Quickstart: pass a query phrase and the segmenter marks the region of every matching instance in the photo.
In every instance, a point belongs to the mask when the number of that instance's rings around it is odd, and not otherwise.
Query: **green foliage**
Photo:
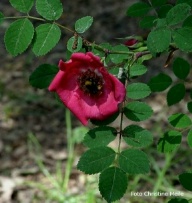
[[[191,182],[192,178],[192,173],[186,172],[179,175],[179,180],[182,186],[186,189],[190,191],[192,191],[192,180]]]
[[[4,16],[2,12],[0,12],[0,24],[3,22]]]
[[[160,138],[157,146],[158,151],[165,153],[169,153],[174,151],[180,144],[181,143],[182,135],[180,132],[174,130],[170,130],[170,131],[164,133],[162,138]]]
[[[158,15],[159,18],[166,18],[167,17],[166,16],[170,9],[171,9],[174,7],[170,4],[164,4],[166,5],[162,5],[160,8],[159,7],[157,11]],[[166,21],[166,19],[165,19],[165,23]]]
[[[151,2],[152,6],[156,7],[166,4],[167,0],[151,0]]]
[[[143,2],[139,2],[137,3],[136,3],[130,6],[127,11],[127,15],[133,17],[138,17],[142,16],[146,14],[150,11],[151,8],[149,4]]]
[[[192,0],[177,0],[176,3],[177,4],[182,3],[186,3],[190,5],[192,8]]]
[[[130,77],[133,77],[142,75],[146,73],[147,71],[146,65],[145,67],[143,64],[135,64],[131,66],[129,72]]]
[[[54,48],[60,39],[61,33],[60,29],[57,25],[48,23],[40,25],[36,28],[35,33],[36,34],[35,41],[33,47],[33,52],[38,56],[44,55],[46,54]]]
[[[192,131],[191,129],[188,133],[187,138],[188,145],[189,145],[191,149],[192,147]]]
[[[186,199],[182,198],[181,198],[175,197],[177,198],[174,198],[167,202],[170,203],[189,203]]]
[[[179,23],[186,19],[190,13],[191,9],[191,8],[188,4],[184,3],[180,3],[182,4],[179,4],[170,9],[168,13],[167,14],[166,18],[168,26],[169,25],[174,25]]]
[[[146,16],[143,18],[142,19],[139,24],[140,27],[144,29],[149,29],[153,27],[155,22],[156,18],[155,16]]]
[[[128,58],[128,54],[120,54],[116,53],[117,54],[110,54],[110,58],[112,62],[117,64],[118,63],[124,62],[122,61]],[[117,45],[113,47],[112,47],[111,51],[115,51],[119,52],[118,51],[122,52],[126,52],[128,53],[129,51],[128,47],[124,45]]]
[[[190,102],[188,102],[187,104],[187,108],[191,114],[192,112],[192,101]]]
[[[34,1],[35,0],[9,0],[12,6],[17,10],[24,13],[28,13],[31,9],[33,7]]]
[[[188,75],[190,71],[190,64],[185,60],[179,57],[178,57],[174,60],[173,65],[173,71],[176,76],[180,79],[185,80]]]
[[[191,126],[192,122],[188,115],[181,113],[177,113],[175,114],[171,114],[173,115],[169,116],[168,120],[171,125],[176,128],[186,128],[190,126]]]
[[[127,118],[133,121],[142,121],[147,119],[152,115],[153,111],[150,106],[143,102],[136,101],[128,103],[124,109],[124,113]]]
[[[166,28],[162,28],[162,29],[155,30],[150,32],[147,39],[147,46],[149,50],[152,54],[158,53],[168,50],[168,48],[171,42],[171,32],[170,30]]]
[[[62,14],[63,10],[62,4],[61,4],[60,0],[36,0],[36,9],[39,14],[44,18],[48,20],[56,20],[60,18]]]
[[[191,15],[187,17],[184,21],[182,26],[185,27],[192,27],[192,15]]]
[[[151,133],[147,130],[142,128],[142,127],[135,125],[129,125],[124,129],[122,133],[123,137],[123,138],[128,145],[135,147],[145,147],[149,146],[152,142],[153,141],[153,137]]]
[[[115,128],[108,126],[99,126],[101,127],[97,127],[88,131],[84,138],[83,142],[87,147],[92,148],[96,147],[105,146],[109,144],[111,142],[116,138],[117,130]]]
[[[151,91],[149,87],[149,86],[144,83],[134,83],[130,84],[127,88],[127,94],[128,98],[135,99],[141,99],[146,97],[150,95]]]
[[[150,168],[149,161],[147,155],[143,152],[137,149],[128,149],[121,152],[119,158],[119,165],[122,170],[130,174],[144,174],[149,172]]]
[[[100,174],[99,181],[99,189],[102,196],[108,203],[118,200],[123,196],[126,191],[128,183],[127,177],[125,173],[120,169],[117,167],[111,167],[106,169]]]
[[[83,33],[87,30],[89,29],[93,22],[93,17],[89,16],[84,16],[86,17],[83,17],[79,19],[75,22],[75,31],[78,33]]]
[[[167,94],[167,102],[168,106],[174,105],[175,104],[179,102],[184,98],[185,94],[185,87],[183,83],[178,83],[180,84],[177,84],[170,88]]]
[[[33,87],[40,88],[40,89],[47,88],[50,84],[53,79],[59,70],[57,66],[48,64],[43,64],[41,65],[33,71],[29,78],[29,82]]]
[[[181,27],[183,28],[179,28],[173,31],[173,36],[172,36],[174,41],[176,45],[180,50],[188,52],[192,51],[192,37],[191,32],[192,34],[192,28],[190,27]]]
[[[17,55],[22,53],[27,49],[31,42],[33,38],[34,32],[33,24],[26,18],[24,19],[20,19],[13,22],[8,28],[5,34],[4,39],[6,48],[8,52],[14,56],[18,56]]]
[[[115,151],[108,147],[102,146],[103,147],[92,148],[86,151],[81,157],[77,165],[77,168],[87,174],[93,174],[98,173],[102,171],[106,168],[110,166],[113,162],[115,158],[116,154]]]
[[[69,51],[74,53],[75,52],[81,51],[80,50],[82,47],[83,41],[82,43],[82,38],[78,36],[76,37],[74,36],[70,38],[67,43],[67,48]]]
[[[156,92],[160,92],[165,90],[171,85],[172,81],[171,77],[163,73],[159,73],[159,74],[151,78],[148,84],[151,89],[151,91]]]

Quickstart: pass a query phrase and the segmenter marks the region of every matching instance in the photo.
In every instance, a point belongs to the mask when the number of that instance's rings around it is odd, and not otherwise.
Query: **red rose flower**
[[[87,124],[89,119],[99,120],[103,120],[118,111],[118,104],[124,101],[125,96],[126,92],[124,85],[115,77],[107,72],[103,65],[100,61],[99,57],[95,56],[90,52],[86,53],[76,53],[72,54],[71,59],[65,63],[60,59],[59,66],[60,70],[59,71],[49,86],[49,90],[57,92],[61,100],[65,105],[66,107],[70,109],[79,120],[85,125]]]
[[[132,38],[128,40],[124,43],[124,44],[129,47],[131,47],[137,44],[138,42],[138,40],[133,38]]]

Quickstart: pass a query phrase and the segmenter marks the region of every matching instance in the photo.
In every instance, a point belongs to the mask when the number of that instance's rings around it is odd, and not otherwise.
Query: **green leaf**
[[[70,52],[75,53],[73,52],[78,52],[82,47],[83,44],[82,39],[82,38],[78,36],[76,37],[74,36],[70,38],[67,43],[67,48]]]
[[[128,185],[128,180],[126,174],[120,169],[116,167],[111,167],[106,169],[100,174],[99,181],[99,190],[103,198],[109,203],[121,199],[125,193]]]
[[[167,202],[169,203],[189,203],[186,199],[182,198],[175,197],[177,198],[172,198],[172,199]]]
[[[29,83],[34,87],[42,89],[44,88],[48,88],[48,87],[55,76],[58,72],[59,71],[58,67],[53,65],[47,64],[43,64],[41,65],[33,71],[29,78]]]
[[[4,16],[2,12],[0,12],[0,24],[3,22]]]
[[[191,191],[192,191],[192,180],[191,182],[192,178],[192,173],[186,172],[179,175],[179,180],[183,187],[188,190]]]
[[[190,64],[188,63],[189,62],[179,57],[178,57],[174,60],[173,65],[173,71],[176,76],[180,79],[185,80],[188,75],[190,71]]]
[[[192,7],[192,0],[177,0],[176,3],[177,4],[182,3],[186,3]]]
[[[191,114],[192,112],[192,101],[190,102],[188,102],[187,104],[187,108]]]
[[[83,143],[88,147],[90,148],[102,146],[106,146],[107,145],[111,142],[116,138],[117,132],[115,128],[107,126],[102,126],[89,130],[91,131],[88,131],[84,138],[84,139]]]
[[[144,83],[133,83],[129,85],[128,84],[127,90],[127,94],[128,98],[135,99],[141,99],[146,97],[150,95],[151,91],[149,87],[149,86]]]
[[[177,84],[170,88],[167,94],[167,102],[168,106],[174,105],[175,104],[179,102],[184,98],[186,90],[185,91],[185,87],[183,83],[179,83],[181,84]]]
[[[63,7],[60,1],[61,0],[36,0],[36,9],[39,14],[44,18],[48,20],[56,20],[60,18],[62,14],[63,10]]]
[[[112,62],[118,64],[116,63],[121,63],[123,60],[128,59],[128,54],[119,54],[115,53],[117,54],[110,54],[110,58]],[[113,47],[112,47],[111,51],[117,51],[117,52],[119,51],[122,52],[120,51],[125,52],[129,52],[129,50],[127,46],[123,45],[117,45]]]
[[[110,124],[114,121],[115,121],[118,116],[119,116],[119,112],[117,112],[115,113],[108,118],[104,120],[100,121],[102,120],[92,120],[94,119],[90,120],[92,124],[99,126],[104,126]]]
[[[102,147],[92,148],[88,150],[81,156],[79,161],[77,165],[77,168],[87,174],[94,174],[98,173],[102,171],[106,168],[110,166],[113,162],[115,158],[116,154],[115,151],[108,147],[104,147],[104,146]]]
[[[28,13],[31,9],[33,7],[34,1],[35,0],[9,0],[12,6],[17,10],[24,13]]]
[[[146,66],[145,66],[141,64],[133,64],[135,65],[131,66],[129,74],[130,74],[130,77],[133,77],[142,75],[146,73],[147,71],[147,70]]]
[[[174,7],[170,4],[166,4],[157,9],[158,17],[161,18],[166,18],[167,14],[170,10],[171,9]]]
[[[143,102],[136,101],[128,103],[124,109],[124,113],[127,118],[133,121],[142,121],[147,119],[152,115],[153,111],[150,106],[149,106],[145,103]]]
[[[130,125],[125,128],[122,133],[123,137],[123,138],[128,145],[135,147],[144,147],[149,146],[152,142],[153,141],[153,137],[151,133],[147,130],[142,128],[142,127],[135,125]]]
[[[172,36],[175,43],[178,48],[183,51],[188,52],[192,51],[192,37],[191,32],[192,34],[192,28],[190,27],[182,27],[184,28],[179,28],[173,31],[173,35]]]
[[[165,153],[169,153],[173,151],[180,145],[182,137],[182,134],[180,132],[172,130],[169,131],[164,133],[162,138],[160,138],[158,143],[157,146],[158,151]]]
[[[187,138],[188,145],[192,148],[192,131],[191,129],[188,133]]]
[[[144,29],[148,29],[153,27],[154,26],[154,22],[157,18],[154,16],[146,16],[144,17],[143,17],[139,24],[140,27]]]
[[[89,16],[84,16],[86,17],[83,17],[79,19],[75,22],[75,31],[78,33],[83,33],[87,30],[89,29],[93,22],[93,17]]]
[[[18,20],[17,20],[10,25],[5,34],[4,40],[7,51],[14,56],[16,56],[19,54],[20,54],[26,50],[30,44],[32,40],[34,34],[34,30],[33,25],[28,19],[20,19]]]
[[[150,169],[149,160],[146,154],[143,152],[137,149],[129,149],[122,151],[119,157],[119,165],[121,169],[127,173],[132,174],[143,174],[148,173]]]
[[[188,4],[184,3],[180,3],[182,4],[179,4],[170,9],[168,13],[167,14],[166,18],[168,25],[174,25],[179,23],[185,20],[188,16],[190,12],[191,8]]]
[[[130,6],[127,11],[127,15],[133,17],[139,17],[144,15],[148,13],[151,8],[152,7],[148,4],[143,2],[139,2],[137,3],[136,3]]]
[[[76,144],[81,144],[83,142],[85,135],[88,131],[89,130],[88,127],[82,126],[78,126],[74,128],[73,131],[73,140],[75,144],[78,143]]]
[[[150,32],[147,39],[147,46],[149,50],[152,54],[157,53],[158,53],[168,50],[169,46],[171,42],[171,31],[168,29],[165,28],[156,30]]]
[[[187,17],[183,23],[182,27],[192,27],[192,15],[191,15]]]
[[[61,34],[60,28],[57,25],[53,24],[48,23],[40,25],[36,28],[36,37],[33,48],[33,53],[34,51],[35,55],[39,56],[47,54],[50,50],[54,48],[58,42],[60,38]]]
[[[167,0],[151,0],[151,2],[152,6],[156,7],[166,4]]]
[[[165,90],[171,85],[172,81],[172,79],[167,75],[163,73],[161,73],[151,78],[148,84],[151,89],[152,92],[160,92]]]
[[[168,119],[169,122],[173,127],[178,128],[185,128],[189,127],[192,123],[191,119],[188,117],[188,115],[180,113],[175,113],[177,114],[172,114]]]

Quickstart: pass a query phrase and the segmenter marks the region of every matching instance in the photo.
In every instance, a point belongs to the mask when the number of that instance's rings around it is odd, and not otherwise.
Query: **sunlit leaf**
[[[107,145],[116,138],[116,136],[117,132],[115,128],[108,126],[101,126],[90,130],[91,131],[88,131],[84,138],[83,142],[86,146],[90,148],[102,146],[106,146]]]
[[[103,146],[103,147],[92,148],[83,153],[83,155],[81,156],[79,161],[77,165],[77,168],[87,174],[93,174],[98,173],[102,171],[106,168],[110,166],[113,162],[116,154],[115,151],[108,147]]]
[[[179,4],[170,9],[168,13],[167,14],[166,18],[168,25],[174,25],[179,23],[185,20],[188,16],[190,12],[191,8],[188,4],[184,3],[180,3],[182,4]]]
[[[83,17],[79,19],[75,22],[75,31],[78,33],[83,33],[87,30],[89,29],[93,22],[93,17],[89,16],[84,16],[86,17]]]
[[[103,198],[109,203],[120,199],[121,198],[122,198],[126,191],[128,183],[128,180],[126,175],[122,170],[117,167],[111,167],[106,169],[100,174],[99,181],[99,190]]]
[[[130,67],[130,73],[129,73],[131,78],[132,77],[133,77],[142,75],[146,73],[147,71],[146,65],[145,67],[143,64],[134,64],[134,65]]]
[[[9,1],[14,8],[19,11],[24,13],[28,13],[31,9],[34,3],[34,0],[9,0]]]
[[[63,10],[63,7],[60,1],[61,0],[36,0],[36,9],[39,14],[44,18],[48,20],[56,20],[60,18],[62,14]]]
[[[135,147],[145,147],[151,144],[153,140],[153,137],[151,133],[147,130],[139,126],[135,125],[130,125],[125,128],[122,133],[123,137],[123,138],[128,145]]]
[[[141,99],[146,97],[150,95],[151,91],[149,87],[149,86],[144,83],[133,83],[129,85],[128,84],[127,91],[127,97],[133,99]]]
[[[190,126],[191,126],[192,122],[189,116],[185,114],[181,113],[177,113],[175,114],[171,114],[173,115],[169,116],[168,120],[171,125],[176,128],[186,128]]]
[[[33,52],[38,56],[44,55],[46,54],[54,48],[58,42],[60,38],[61,34],[60,28],[56,25],[55,24],[45,23],[47,24],[42,24],[37,27],[36,30],[36,37],[33,48]]]
[[[152,108],[145,103],[143,102],[136,101],[128,103],[124,109],[124,113],[127,118],[133,121],[142,121],[147,119],[151,116],[153,112]]]
[[[149,160],[146,154],[143,152],[137,149],[128,149],[123,151],[122,151],[119,158],[119,165],[122,170],[130,174],[143,174],[148,173],[150,169]]]
[[[32,40],[34,33],[34,28],[32,23],[27,19],[20,19],[18,20],[17,20],[10,25],[5,34],[4,41],[5,39],[5,45],[8,52],[14,56],[16,56],[19,54],[20,54],[26,50],[30,44]]]
[[[169,153],[173,151],[180,145],[182,137],[182,134],[180,132],[171,130],[172,131],[169,131],[163,134],[163,137],[159,139],[159,141],[157,145],[158,152],[159,151],[165,153]]]

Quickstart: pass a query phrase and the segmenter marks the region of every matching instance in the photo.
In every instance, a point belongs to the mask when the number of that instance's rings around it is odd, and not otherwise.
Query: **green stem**
[[[72,131],[71,114],[69,110],[67,108],[66,110],[65,117],[66,121],[66,125],[67,141],[68,142],[67,145],[68,158],[67,160],[65,172],[63,184],[63,189],[65,193],[67,190],[70,176],[73,164],[74,156],[74,143]]]
[[[154,184],[153,192],[158,192],[158,191],[160,188],[164,178],[165,178],[165,175],[170,165],[172,159],[175,154],[174,152],[171,154],[166,154],[164,167],[163,168],[160,172],[157,180],[155,186]]]

